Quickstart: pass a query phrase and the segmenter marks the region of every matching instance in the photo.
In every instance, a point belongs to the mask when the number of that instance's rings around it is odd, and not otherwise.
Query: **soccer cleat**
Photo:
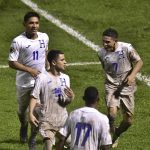
[[[20,129],[20,141],[22,144],[27,143],[28,139],[27,133],[28,129],[28,124],[24,125],[26,126],[21,126]]]
[[[36,150],[36,140],[34,138],[30,138],[28,144],[29,150]]]

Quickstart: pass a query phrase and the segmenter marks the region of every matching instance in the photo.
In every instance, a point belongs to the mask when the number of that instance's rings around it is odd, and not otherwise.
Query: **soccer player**
[[[20,142],[22,143],[26,143],[28,138],[27,133],[28,126],[27,115],[27,110],[29,103],[31,90],[33,89],[34,85],[35,79],[39,73],[45,71],[46,57],[46,52],[48,49],[49,38],[47,34],[45,33],[39,32],[40,16],[35,12],[29,12],[25,14],[23,24],[25,28],[25,32],[24,32],[15,38],[13,40],[11,44],[9,56],[9,66],[12,68],[17,70],[16,79],[17,96],[18,104],[18,115],[20,122],[21,126],[20,127]]]
[[[109,150],[110,148],[111,143],[112,145],[111,135],[109,131],[110,130],[108,117],[97,110],[96,109],[98,105],[99,101],[99,95],[98,91],[95,87],[91,86],[90,86],[85,89],[83,99],[85,102],[85,106],[81,108],[75,110],[71,112],[63,128],[60,129],[60,138],[59,142],[57,146],[57,150],[63,150],[63,147],[66,140],[69,135],[71,135],[71,139],[70,148],[72,150],[99,150],[97,149],[105,150]]]
[[[39,74],[38,78],[36,80],[35,86],[31,95],[31,98],[29,106],[29,116],[30,120],[35,126],[39,126],[39,131],[43,138],[44,146],[44,150],[51,150],[53,145],[55,142],[55,135],[58,130],[63,126],[68,116],[67,109],[66,111],[66,106],[73,100],[74,96],[74,94],[70,87],[70,79],[68,75],[63,73],[66,67],[66,62],[65,57],[63,52],[59,50],[49,50],[47,58],[50,65],[50,70],[47,72]]]
[[[98,55],[101,62],[106,75],[105,87],[106,91],[106,101],[108,109],[108,114],[111,130],[113,134],[113,143],[112,147],[116,147],[117,145],[118,139],[120,135],[128,129],[131,125],[133,120],[134,108],[134,94],[136,90],[136,86],[135,79],[137,74],[141,68],[143,64],[143,62],[137,52],[130,43],[120,42],[118,40],[118,34],[116,30],[111,28],[107,28],[103,33],[102,36],[103,48],[102,48],[98,51]],[[114,127],[114,122],[116,118],[118,109],[120,108],[120,105],[122,109],[123,119],[118,128]]]

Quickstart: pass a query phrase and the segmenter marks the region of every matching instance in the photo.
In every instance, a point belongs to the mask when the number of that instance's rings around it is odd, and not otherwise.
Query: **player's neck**
[[[85,104],[86,107],[97,108],[96,104]]]
[[[114,46],[114,50],[115,52],[118,47],[118,43],[116,42]]]
[[[37,32],[36,34],[31,34],[27,32],[25,33],[27,38],[29,39],[33,39],[33,40],[37,38],[38,38]]]
[[[108,50],[106,51],[111,52],[115,52],[118,47],[118,43],[116,41],[113,46]]]
[[[49,73],[54,76],[59,76],[60,75],[60,71],[59,73],[55,68],[50,67]]]

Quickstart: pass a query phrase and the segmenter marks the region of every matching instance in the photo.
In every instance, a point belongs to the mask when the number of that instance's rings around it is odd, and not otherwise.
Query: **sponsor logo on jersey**
[[[28,48],[32,45],[28,45],[28,46],[25,47]]]

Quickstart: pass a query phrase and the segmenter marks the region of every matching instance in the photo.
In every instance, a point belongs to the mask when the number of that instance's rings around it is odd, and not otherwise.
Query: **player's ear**
[[[56,63],[53,59],[52,63],[55,67]]]

